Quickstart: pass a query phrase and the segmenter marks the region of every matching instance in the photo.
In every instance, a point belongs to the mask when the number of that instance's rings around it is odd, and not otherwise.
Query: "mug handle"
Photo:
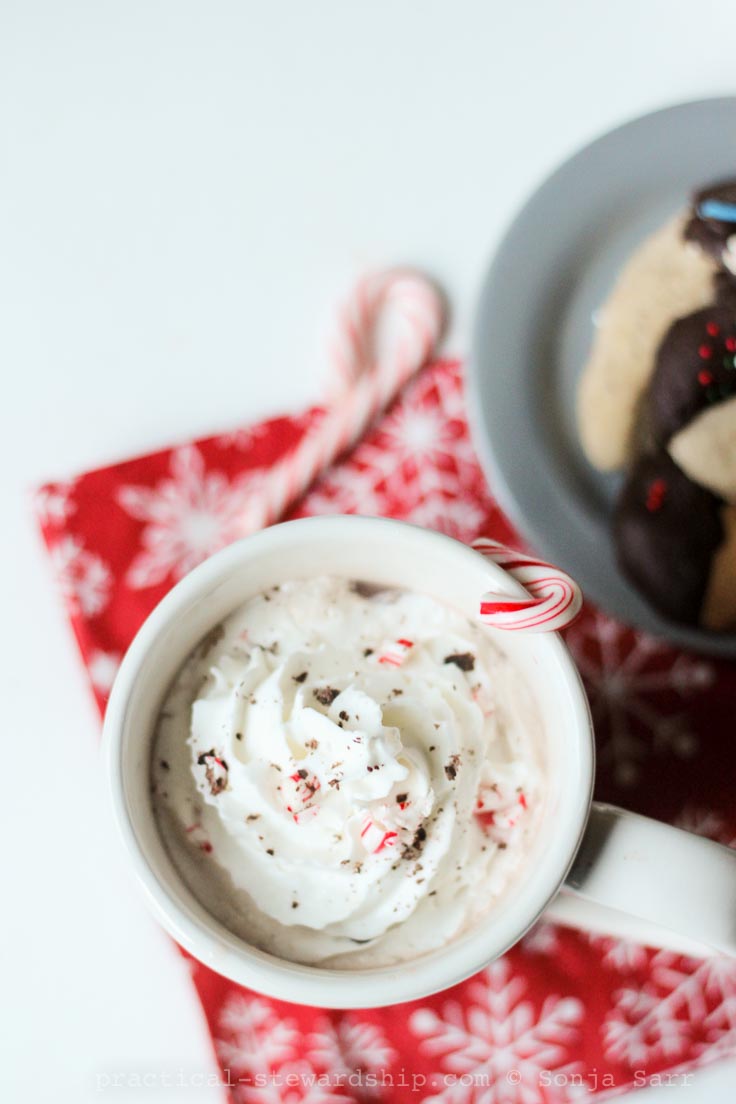
[[[664,823],[610,805],[594,802],[583,838],[560,893],[545,910],[544,916],[567,925],[704,958],[717,953],[736,956],[736,850]]]

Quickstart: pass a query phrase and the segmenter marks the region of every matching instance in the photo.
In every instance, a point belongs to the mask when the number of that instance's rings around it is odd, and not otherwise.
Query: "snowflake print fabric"
[[[232,1101],[346,1102],[438,1100],[452,1104],[565,1104],[595,1095],[611,1096],[671,1069],[681,1071],[736,1052],[736,966],[727,960],[700,962],[618,940],[577,932],[541,920],[505,958],[453,989],[412,1004],[367,1011],[327,1012],[274,1001],[235,986],[196,961],[190,964]],[[101,711],[121,658],[142,621],[173,584],[197,563],[238,536],[247,503],[258,494],[259,476],[291,449],[323,413],[318,407],[294,418],[279,418],[152,454],[40,488],[34,502],[53,570]],[[736,841],[735,758],[731,750],[736,673],[733,665],[680,654],[588,607],[566,636],[590,693],[598,745],[597,795],[731,845]],[[290,516],[326,513],[360,513],[398,517],[470,541],[480,535],[522,546],[484,481],[469,440],[459,364],[442,360],[426,368],[357,447],[324,475]]]

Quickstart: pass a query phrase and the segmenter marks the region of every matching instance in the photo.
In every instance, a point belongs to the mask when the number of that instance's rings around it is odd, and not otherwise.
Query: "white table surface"
[[[510,4],[507,0],[241,0],[36,3],[32,0],[5,0],[0,7],[0,360],[3,388],[0,480],[5,537],[2,544],[3,801],[3,990],[0,1005],[0,1097],[10,1102],[52,1097],[57,1104],[99,1100],[98,1075],[119,1071],[206,1072],[215,1069],[203,1020],[183,963],[146,913],[128,874],[108,818],[97,753],[98,721],[27,510],[26,490],[37,481],[283,409],[295,409],[319,395],[323,341],[333,303],[364,267],[409,261],[439,276],[455,310],[448,348],[463,352],[481,274],[500,231],[523,197],[562,157],[613,123],[671,101],[734,90],[733,0],[623,0],[607,5],[578,0]],[[736,1062],[699,1074],[695,1086],[656,1091],[657,1102],[724,1100],[736,1093]],[[218,1091],[167,1093],[189,1101],[220,1099]],[[156,1094],[117,1090],[116,1099],[148,1099]]]

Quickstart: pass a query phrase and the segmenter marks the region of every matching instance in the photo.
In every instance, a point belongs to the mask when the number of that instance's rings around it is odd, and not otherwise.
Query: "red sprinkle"
[[[711,321],[706,324],[706,331],[709,336],[714,337],[718,336],[720,332],[720,328],[716,322]]]
[[[704,344],[699,347],[698,352],[701,359],[707,360],[711,358],[713,354],[713,349],[711,345]]]
[[[725,341],[725,345],[726,349],[730,352],[736,351],[736,337],[732,336],[728,336]]]
[[[413,641],[403,638],[399,638],[396,642],[406,648],[410,648],[413,647]]]
[[[699,383],[703,386],[709,386],[713,382],[714,378],[713,374],[709,370],[704,369],[699,372],[697,378]]]
[[[207,853],[211,853],[213,850],[212,844],[207,841],[200,844],[200,848],[203,852]]]
[[[651,484],[648,490],[646,502],[646,509],[650,512],[655,512],[661,509],[666,495],[667,487],[666,481],[662,478],[657,478]]]

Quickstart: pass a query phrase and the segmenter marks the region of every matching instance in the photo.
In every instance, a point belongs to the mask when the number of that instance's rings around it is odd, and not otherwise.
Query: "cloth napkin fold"
[[[682,1080],[685,1071],[736,1051],[736,963],[718,958],[701,961],[612,939],[584,934],[542,921],[508,954],[456,988],[410,1004],[366,1011],[330,1012],[275,1001],[247,991],[192,961],[192,975],[207,1017],[227,1090],[235,1101],[411,1101],[434,1099],[460,1104],[560,1104],[596,1094],[606,1096],[671,1075]],[[301,416],[280,418],[158,452],[41,487],[34,502],[54,570],[101,712],[123,653],[146,616],[174,583],[202,559],[239,536],[244,502],[256,495],[264,473],[291,449],[322,412],[317,407]],[[598,756],[597,797],[672,822],[727,844],[736,843],[736,756],[733,748],[736,665],[687,655],[619,624],[589,605],[565,635],[586,681],[596,725]],[[469,541],[482,534],[519,546],[520,542],[490,493],[474,455],[465,418],[461,366],[445,359],[425,368],[349,456],[328,471],[292,514],[357,513],[399,517]]]

